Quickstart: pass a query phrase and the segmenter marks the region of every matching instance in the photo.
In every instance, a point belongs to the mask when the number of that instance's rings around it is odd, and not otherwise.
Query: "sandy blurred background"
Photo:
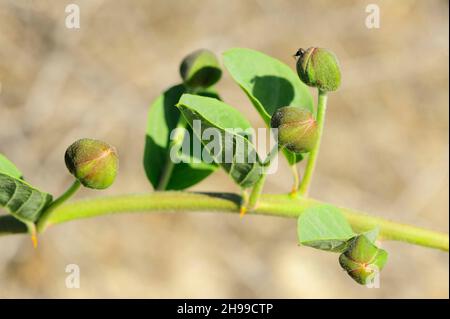
[[[273,0],[93,1],[0,0],[0,150],[18,165],[30,182],[57,195],[72,181],[63,163],[63,152],[71,142],[84,136],[103,139],[118,147],[122,166],[117,181],[105,194],[152,191],[142,166],[146,116],[149,104],[162,90],[179,81],[178,65],[183,56],[197,48],[208,48],[218,53],[236,46],[257,49],[283,60],[294,68],[293,54],[299,47],[320,46],[332,49],[340,59],[343,72],[343,88],[330,96],[326,130],[312,193],[314,197],[406,222],[447,232],[449,227],[448,118],[448,51],[448,1],[303,1]],[[339,267],[336,255],[296,246],[295,220],[249,216],[242,220],[233,215],[216,214],[166,215],[126,214],[69,223],[53,228],[41,237],[39,249],[34,250],[27,236],[0,237],[0,297],[221,297],[334,298],[449,297],[449,255],[443,252],[397,243],[383,243],[390,255],[379,290],[357,286]],[[241,110],[256,127],[264,125],[245,96],[226,73],[218,86],[224,99]],[[221,171],[196,186],[195,190],[238,191],[225,175]],[[266,192],[287,192],[290,187],[290,172],[284,164],[278,176],[268,179]],[[77,3],[81,10],[81,29],[65,29],[65,5]],[[369,2],[379,4],[381,11],[381,29],[365,28],[366,6]],[[66,289],[66,264],[79,264],[81,271],[81,289]],[[82,190],[77,197],[102,195],[93,191]]]

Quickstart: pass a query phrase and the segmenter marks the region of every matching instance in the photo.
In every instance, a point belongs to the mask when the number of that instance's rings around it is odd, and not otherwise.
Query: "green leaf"
[[[303,154],[296,154],[284,148],[282,151],[287,160],[287,162],[291,165],[298,163],[303,160],[305,155]]]
[[[0,173],[3,173],[11,176],[15,178],[22,179],[23,175],[17,167],[2,154],[0,152]]]
[[[252,137],[247,130],[251,129],[249,122],[234,108],[216,99],[187,94],[184,94],[177,105],[190,126],[193,127],[194,120],[199,120],[201,124],[201,131],[194,130],[194,132],[204,145],[205,149],[209,151],[215,162],[222,166],[235,182],[243,188],[247,188],[253,186],[257,181],[261,175],[263,168],[261,164],[255,148],[250,141]],[[201,138],[206,129],[212,129],[219,134],[220,147],[219,151],[213,150],[211,144],[214,140],[209,141],[203,140]],[[228,135],[231,141],[226,140]],[[230,156],[228,161],[226,155]]]
[[[312,207],[304,211],[298,218],[298,239],[300,244],[327,251],[340,252],[344,251],[347,246],[349,239],[355,236],[349,224],[338,208],[330,205],[322,205]]]
[[[6,208],[14,217],[27,224],[36,222],[42,213],[52,201],[52,197],[49,193],[42,192],[34,188],[30,185],[22,180],[0,172],[0,207]]]
[[[144,167],[148,178],[155,189],[157,188],[167,161],[170,160],[169,154],[170,150],[170,134],[177,126],[180,116],[180,112],[175,106],[178,102],[181,96],[186,90],[183,85],[177,85],[170,88],[157,98],[151,106],[148,116],[146,135],[146,140],[144,154]],[[196,184],[211,174],[218,167],[213,163],[210,164],[202,162],[198,163],[190,160],[189,163],[175,163],[166,188],[168,190],[182,190]],[[199,94],[219,98],[216,92],[210,89]],[[189,153],[184,156],[192,157]],[[189,136],[193,136],[192,131]]]
[[[270,120],[272,115],[278,108],[286,106],[294,106],[306,108],[314,114],[314,107],[313,98],[308,87],[302,82],[294,71],[289,66],[274,58],[254,50],[243,48],[234,48],[224,52],[224,64],[227,69],[233,78],[247,95],[267,125],[270,126]],[[302,154],[297,154],[284,150],[283,152],[291,165],[303,159]]]
[[[224,65],[230,73],[233,78],[241,87],[249,97],[256,108],[267,124],[270,123],[270,119],[273,114],[278,108],[286,106],[296,106],[306,108],[313,113],[313,98],[307,86],[301,82],[298,76],[290,67],[278,60],[262,53],[254,50],[242,48],[234,48],[224,52]]]

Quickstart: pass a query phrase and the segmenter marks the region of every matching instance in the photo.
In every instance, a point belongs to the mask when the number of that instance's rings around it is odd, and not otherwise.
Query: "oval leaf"
[[[15,178],[22,179],[23,175],[17,167],[2,154],[0,152],[0,173],[3,173],[11,176]]]
[[[184,85],[177,85],[170,88],[157,98],[150,108],[147,121],[146,140],[144,154],[144,166],[148,179],[156,190],[160,181],[163,170],[166,165],[166,161],[170,160],[169,154],[170,150],[170,134],[172,130],[176,128],[180,115],[180,111],[174,106],[178,102],[182,94],[186,91]],[[210,164],[199,161],[189,161],[189,163],[175,163],[168,183],[165,189],[170,190],[182,190],[198,183],[212,173],[218,167],[213,163]],[[211,90],[200,94],[219,98],[215,92]],[[186,156],[192,156],[189,154],[182,154]]]
[[[246,94],[265,122],[269,127],[271,117],[278,108],[286,106],[291,106],[304,107],[314,114],[314,107],[313,98],[308,87],[302,82],[294,71],[289,66],[274,58],[254,50],[243,48],[234,48],[224,52],[224,64],[227,69],[233,78]],[[304,157],[299,154],[297,155],[284,149],[283,151],[290,165],[298,162]]]
[[[298,228],[297,228],[299,244],[327,251],[342,252],[346,247],[349,240],[355,235],[350,225],[337,207],[329,205],[319,205],[306,210],[298,217]]]
[[[188,123],[192,127],[195,133],[216,163],[220,165],[225,169],[235,182],[243,188],[247,188],[254,185],[261,175],[263,167],[260,162],[258,155],[254,146],[244,134],[251,127],[248,121],[234,108],[216,99],[192,95],[188,94],[184,94],[177,105]],[[201,138],[206,129],[212,129],[218,134],[213,138],[218,138],[219,140],[206,141]],[[219,151],[212,149],[211,144],[213,142],[220,147]],[[199,121],[201,125],[197,131],[194,124],[195,119]],[[246,134],[250,139],[253,136]]]
[[[303,107],[313,112],[313,99],[308,87],[303,83],[290,67],[278,60],[262,53],[254,50],[243,48],[234,48],[224,52],[224,65],[230,73],[233,78],[246,93],[266,123],[270,123],[270,119],[273,114],[278,108],[286,106],[294,106]]]
[[[45,208],[47,208],[52,200],[52,196],[50,194],[39,191],[27,183],[21,180],[6,174],[0,173],[0,206],[5,208],[15,217],[25,223],[36,222]]]

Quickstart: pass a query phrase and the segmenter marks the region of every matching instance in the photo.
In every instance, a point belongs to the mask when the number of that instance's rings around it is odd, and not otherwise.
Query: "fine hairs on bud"
[[[83,186],[94,189],[105,189],[112,185],[117,174],[118,168],[118,157],[116,149],[105,142],[93,139],[84,138],[77,141],[68,147],[65,154],[65,162],[68,169],[73,176],[80,181]]]
[[[339,88],[341,80],[341,73],[339,63],[334,53],[326,49],[314,47],[312,47],[306,50],[300,48],[295,55],[297,58],[297,63],[296,67],[298,75],[303,82],[311,87],[315,87],[324,92],[335,91]]]

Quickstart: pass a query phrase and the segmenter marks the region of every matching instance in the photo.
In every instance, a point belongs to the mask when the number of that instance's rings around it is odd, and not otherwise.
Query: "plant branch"
[[[259,179],[256,183],[252,189],[250,194],[248,198],[244,198],[243,202],[245,203],[245,206],[241,206],[240,216],[243,217],[248,210],[254,210],[256,207],[263,190],[266,178],[268,166],[269,168],[272,163],[273,159],[278,155],[278,145],[275,145],[271,150],[266,157],[263,162],[262,173]]]
[[[309,189],[316,164],[320,148],[324,125],[327,101],[327,93],[319,90],[318,98],[317,115],[316,119],[318,127],[318,132],[317,141],[313,149],[309,154],[305,170],[304,176],[301,183],[299,190],[300,195],[304,196],[308,196]]]
[[[183,116],[182,117],[181,113],[176,127],[176,131],[174,136],[169,145],[169,151],[166,158],[164,167],[162,172],[156,190],[165,190],[170,180],[174,167],[174,163],[170,156],[172,148],[176,148],[176,152],[178,152],[183,142],[184,137],[185,133],[186,122]]]
[[[264,172],[254,186],[252,190],[248,199],[247,211],[251,211],[255,209],[259,203],[259,200],[262,193],[266,178],[266,174]]]
[[[123,195],[82,200],[64,204],[56,208],[47,220],[47,225],[53,225],[83,218],[94,217],[114,213],[137,212],[162,213],[169,212],[179,213],[196,212],[222,212],[239,213],[241,200],[240,195],[225,193],[200,193],[178,192],[155,192],[147,194]],[[393,240],[448,251],[449,247],[449,239],[448,234],[437,232],[368,215],[362,212],[346,208],[341,208],[342,212],[357,233],[380,227],[380,240]],[[253,211],[249,211],[248,214],[296,218],[306,209],[315,205],[325,204],[317,200],[301,197],[293,198],[288,195],[281,195],[263,194],[260,198],[258,205]],[[18,220],[13,221],[10,216],[1,216],[0,221],[0,234],[25,233],[27,229]]]
[[[298,171],[297,166],[297,164],[292,164],[294,165],[290,165],[290,166],[292,173],[294,182],[293,185],[292,189],[290,193],[291,196],[296,196],[299,189],[299,184],[300,180]]]
[[[44,230],[48,220],[55,209],[67,200],[76,193],[76,191],[80,188],[81,184],[79,180],[75,180],[73,183],[64,193],[51,203],[49,207],[47,208],[39,219],[37,225],[37,231],[40,232]]]

